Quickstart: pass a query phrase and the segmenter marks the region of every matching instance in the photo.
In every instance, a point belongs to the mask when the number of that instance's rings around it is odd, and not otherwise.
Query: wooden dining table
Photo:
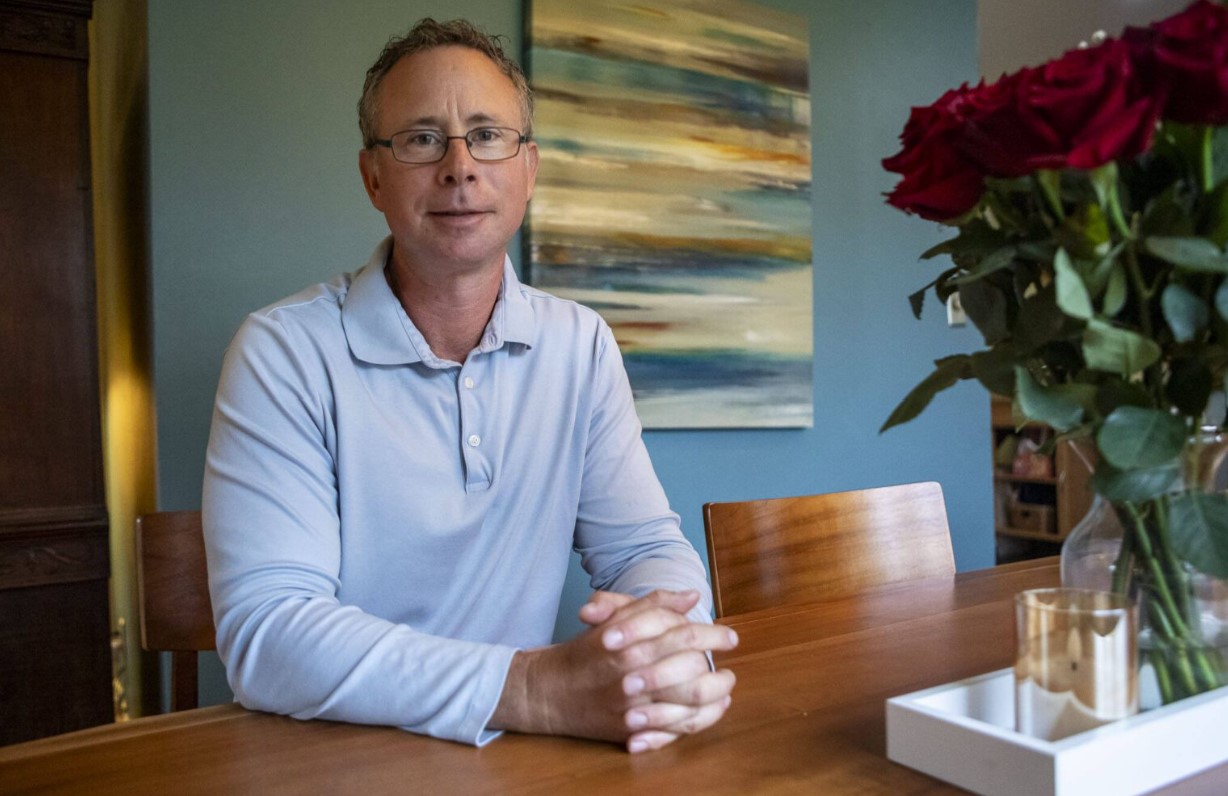
[[[654,752],[632,756],[613,744],[574,739],[507,734],[481,749],[414,735],[397,729],[294,719],[250,711],[233,704],[149,717],[0,749],[0,793],[163,794],[499,793],[602,794],[934,794],[961,791],[886,758],[885,699],[1011,665],[1014,649],[1013,596],[1021,590],[1058,584],[1057,559],[1042,559],[876,588],[846,599],[773,608],[721,619],[740,633],[739,649],[716,658],[738,675],[732,706],[717,726]],[[1228,794],[1227,766],[1191,777],[1164,792],[1186,794]]]

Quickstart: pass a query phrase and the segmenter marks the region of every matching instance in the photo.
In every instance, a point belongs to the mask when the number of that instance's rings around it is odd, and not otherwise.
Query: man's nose
[[[439,173],[441,181],[448,183],[456,183],[472,181],[476,179],[477,162],[470,153],[466,139],[462,137],[451,137],[447,140],[448,145],[443,158],[439,163]]]

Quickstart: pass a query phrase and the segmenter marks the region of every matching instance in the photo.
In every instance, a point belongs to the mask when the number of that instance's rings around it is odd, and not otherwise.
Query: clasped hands
[[[583,737],[622,742],[631,753],[660,748],[682,736],[705,730],[721,718],[729,705],[735,678],[730,670],[710,671],[706,651],[736,648],[738,636],[728,627],[690,622],[685,615],[698,601],[699,593],[658,590],[640,599],[611,592],[595,592],[578,614],[590,628],[568,642],[515,653],[501,699],[489,725],[493,729]]]

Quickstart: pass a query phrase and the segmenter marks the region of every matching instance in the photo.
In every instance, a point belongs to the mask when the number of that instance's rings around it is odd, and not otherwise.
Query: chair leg
[[[170,708],[172,712],[196,708],[198,704],[197,686],[198,682],[198,651],[172,651],[171,656],[171,704]]]

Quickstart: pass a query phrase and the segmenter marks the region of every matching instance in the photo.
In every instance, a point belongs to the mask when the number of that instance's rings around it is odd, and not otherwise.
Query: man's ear
[[[383,212],[382,203],[380,196],[380,183],[378,165],[374,152],[370,149],[365,148],[359,151],[359,167],[365,189],[372,204],[378,211]]]

